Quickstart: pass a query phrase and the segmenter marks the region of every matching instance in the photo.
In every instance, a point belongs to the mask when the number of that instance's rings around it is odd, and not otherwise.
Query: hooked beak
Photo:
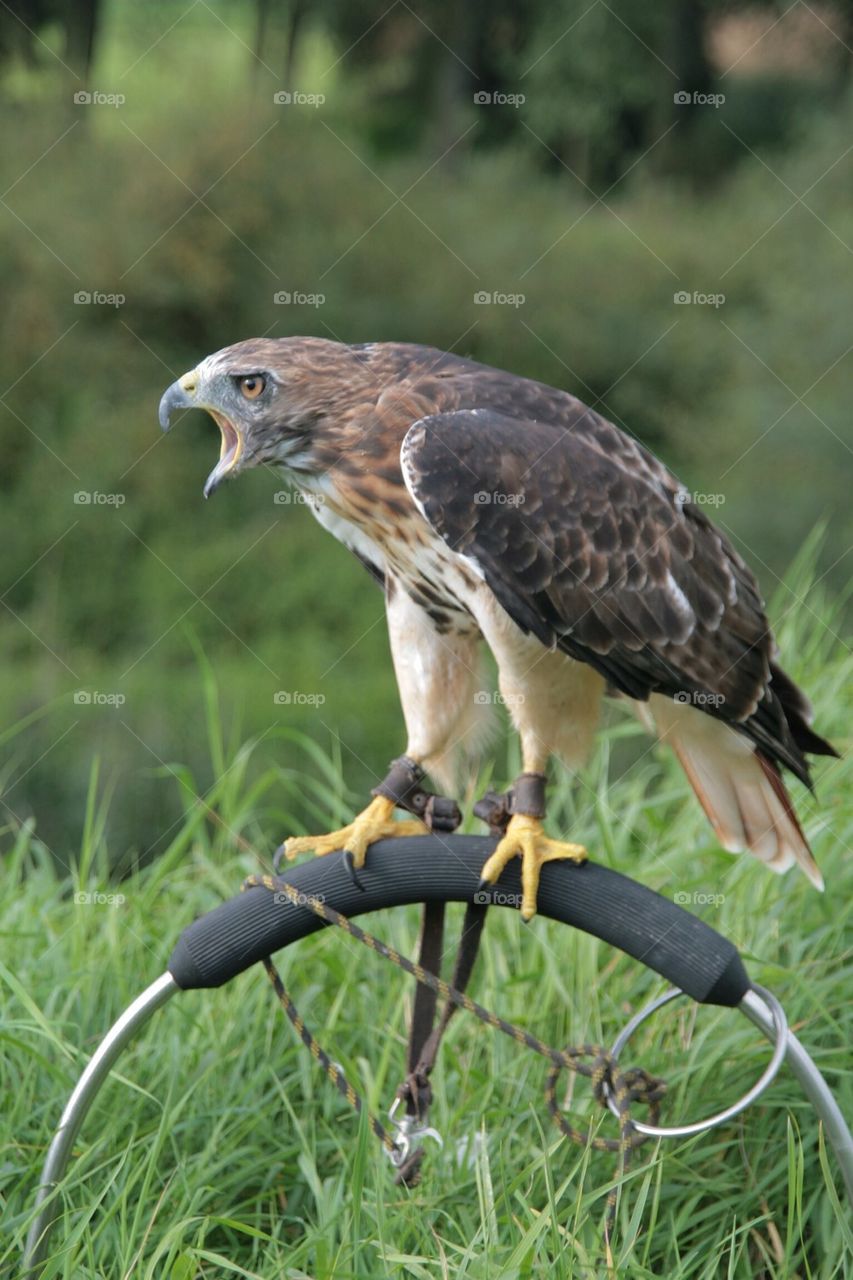
[[[187,374],[170,386],[160,399],[158,418],[162,431],[167,432],[171,426],[171,416],[176,410],[195,407],[191,393],[194,393],[195,387],[194,379],[191,374]]]
[[[196,380],[194,373],[188,373],[170,386],[161,398],[158,417],[163,432],[170,430],[172,414],[179,409],[200,408],[207,410],[218,425],[222,437],[219,461],[207,478],[203,491],[204,498],[209,498],[236,465],[243,451],[244,441],[240,432],[224,414],[195,398]]]

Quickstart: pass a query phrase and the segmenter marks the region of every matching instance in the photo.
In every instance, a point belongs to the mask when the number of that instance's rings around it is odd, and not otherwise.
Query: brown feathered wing
[[[810,786],[805,750],[827,754],[834,750],[811,730],[809,701],[775,663],[775,645],[754,577],[720,531],[653,457],[590,409],[554,422],[519,419],[489,408],[441,413],[414,423],[405,438],[400,456],[408,488],[426,520],[454,551],[472,560],[504,609],[524,631],[596,668],[616,691],[650,705],[726,848],[748,848],[778,871],[797,861],[817,885],[822,881],[777,770],[782,763]],[[607,448],[611,432],[619,448]]]

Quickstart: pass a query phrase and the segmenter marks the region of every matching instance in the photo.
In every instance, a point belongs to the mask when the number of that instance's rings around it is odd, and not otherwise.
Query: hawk
[[[823,882],[779,772],[782,765],[810,787],[808,756],[837,754],[813,729],[811,703],[782,668],[755,578],[731,544],[669,470],[630,435],[565,391],[425,346],[396,343],[345,344],[312,337],[245,340],[208,356],[165,391],[159,407],[164,431],[176,409],[202,408],[214,418],[221,432],[221,454],[203,489],[206,498],[225,480],[259,464],[282,470],[304,495],[317,520],[351,550],[384,589],[392,655],[408,737],[406,750],[366,808],[340,831],[286,841],[285,853],[347,851],[358,868],[372,841],[426,830],[420,819],[394,820],[395,804],[427,773],[443,783],[457,749],[476,743],[480,718],[478,655],[484,642],[497,660],[499,688],[520,737],[523,772],[509,793],[502,836],[483,869],[483,882],[493,882],[512,857],[522,857],[523,917],[534,915],[540,867],[551,859],[584,860],[583,847],[545,835],[544,774],[551,755],[577,770],[590,748],[604,695],[625,698],[674,750],[724,849],[750,852],[777,873],[797,864],[819,890]]]

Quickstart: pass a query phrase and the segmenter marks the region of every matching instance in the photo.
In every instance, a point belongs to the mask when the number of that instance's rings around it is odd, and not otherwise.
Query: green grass
[[[461,1015],[451,1027],[437,1072],[433,1121],[444,1136],[444,1148],[430,1147],[420,1187],[400,1190],[378,1145],[318,1071],[279,1012],[260,969],[218,991],[187,993],[158,1013],[120,1062],[78,1137],[46,1277],[93,1277],[469,1277],[841,1277],[851,1256],[837,1167],[798,1085],[785,1069],[760,1103],[719,1132],[641,1149],[622,1189],[612,1272],[601,1259],[600,1230],[614,1165],[612,1157],[570,1146],[554,1130],[541,1099],[546,1064]],[[339,783],[339,765],[306,748],[303,777],[276,769],[272,740],[228,754],[209,673],[206,708],[212,762],[221,780],[200,800],[190,773],[171,765],[183,812],[165,856],[115,882],[106,871],[123,851],[104,847],[106,797],[93,770],[84,838],[75,869],[64,877],[30,826],[10,830],[0,889],[3,1108],[0,1171],[4,1226],[0,1274],[16,1275],[45,1148],[72,1085],[104,1031],[136,994],[162,971],[182,926],[235,891],[255,861],[204,815],[206,804],[262,851],[285,832],[292,798],[310,793],[320,819],[336,821],[356,802]],[[800,805],[830,889],[821,897],[801,877],[772,878],[755,862],[721,854],[673,762],[620,720],[608,731],[586,775],[573,789],[562,785],[551,820],[588,844],[595,857],[669,894],[719,894],[719,904],[690,906],[739,945],[752,976],[779,994],[793,1026],[850,1113],[849,862],[853,825],[847,760],[819,768],[819,800]],[[472,987],[475,997],[555,1044],[612,1038],[627,1016],[663,987],[653,974],[585,935],[495,910]],[[411,982],[331,929],[280,955],[280,968],[307,1020],[376,1111],[387,1108],[402,1072]],[[637,1036],[632,1057],[671,1082],[663,1122],[706,1114],[747,1088],[767,1056],[767,1045],[738,1014],[681,1003]],[[816,587],[807,593],[801,565],[772,606],[788,666],[815,694],[820,728],[844,748],[852,660],[836,639],[839,611]],[[416,945],[417,911],[407,909],[374,916],[368,927],[410,955]],[[119,906],[75,904],[75,891],[122,893]],[[567,1079],[574,1115],[591,1115],[585,1082]],[[601,1133],[613,1134],[612,1121],[595,1116]]]

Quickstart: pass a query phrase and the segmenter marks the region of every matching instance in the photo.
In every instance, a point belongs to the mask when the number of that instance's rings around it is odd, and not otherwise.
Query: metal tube
[[[105,1036],[84,1070],[67,1103],[48,1151],[36,1200],[39,1211],[29,1231],[25,1248],[24,1276],[35,1276],[43,1263],[58,1204],[58,1197],[50,1195],[64,1176],[77,1133],[96,1095],[117,1058],[136,1033],[158,1009],[181,989],[167,971],[147,988],[123,1013]]]
[[[834,1151],[840,1165],[848,1197],[853,1205],[853,1136],[829,1087],[813,1060],[793,1033],[788,1029],[786,1061],[824,1125],[827,1139]],[[744,996],[739,1008],[770,1039],[773,1035],[773,1020],[770,1010],[757,992],[753,989]]]
[[[65,1174],[74,1141],[82,1123],[113,1064],[136,1033],[156,1011],[181,989],[167,971],[146,989],[125,1011],[108,1032],[84,1070],[62,1114],[58,1128],[49,1147],[36,1200],[37,1213],[26,1239],[23,1276],[35,1280],[44,1261],[58,1205],[58,1197],[52,1194]],[[827,1084],[814,1062],[794,1035],[787,1031],[785,1058],[825,1127],[827,1138],[839,1161],[848,1195],[853,1203],[853,1137]],[[779,1038],[779,1018],[758,992],[752,989],[741,1001],[740,1010],[771,1040]],[[629,1033],[652,1009],[646,1009],[625,1029]]]
[[[815,1063],[789,1028],[782,1008],[775,996],[755,983],[737,1007],[775,1045],[771,1061],[759,1080],[743,1097],[720,1113],[697,1123],[665,1128],[634,1122],[638,1132],[665,1137],[688,1136],[719,1125],[740,1112],[763,1092],[775,1076],[782,1061],[786,1061],[824,1125],[828,1141],[838,1159],[849,1200],[853,1203],[853,1136],[833,1095]],[[653,1013],[683,993],[676,988],[671,988],[643,1008],[628,1022],[614,1042],[611,1052],[616,1059],[632,1035]],[[618,1115],[614,1101],[605,1090],[610,1111]]]
[[[736,1101],[717,1113],[697,1122],[665,1127],[634,1121],[633,1126],[640,1133],[651,1136],[670,1138],[691,1136],[724,1124],[755,1102],[774,1080],[786,1056],[788,1027],[785,1014],[778,1000],[766,989],[754,986],[768,1010],[771,1021],[766,1035],[775,1043],[771,1059],[758,1080]],[[620,1033],[611,1048],[611,1056],[616,1060],[631,1036],[654,1012],[684,994],[677,988],[670,988],[633,1017]],[[619,1116],[618,1108],[606,1085],[605,1094],[608,1106],[614,1115]]]

